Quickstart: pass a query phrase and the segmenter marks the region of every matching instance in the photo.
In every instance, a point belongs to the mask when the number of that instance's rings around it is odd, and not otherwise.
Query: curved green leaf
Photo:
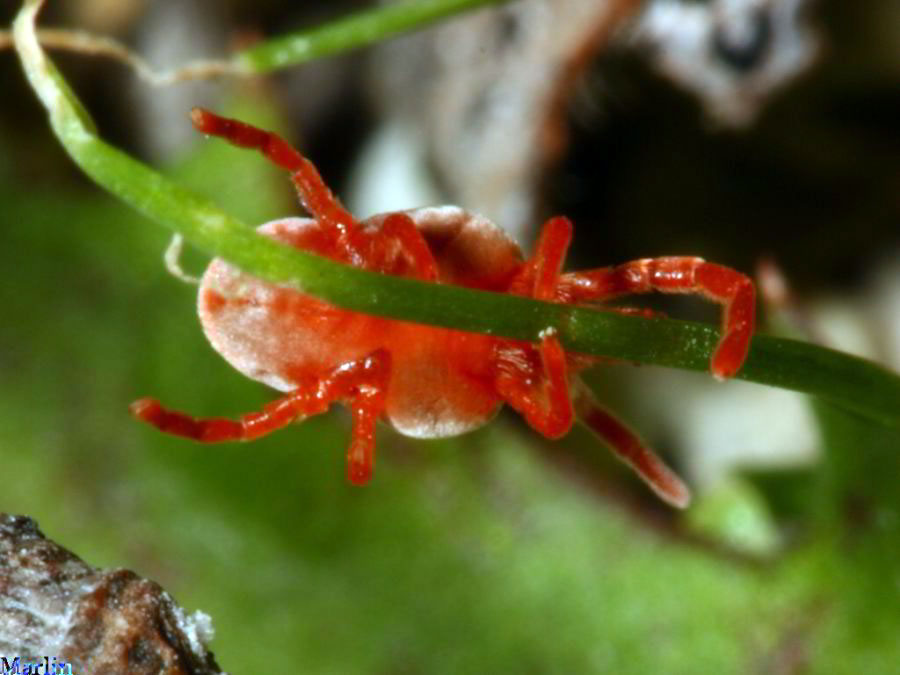
[[[258,277],[291,286],[344,308],[391,318],[532,341],[547,327],[555,328],[568,351],[691,370],[705,370],[720,333],[713,326],[669,319],[648,319],[506,295],[381,275],[343,265],[274,242],[220,210],[211,202],[193,194],[98,138],[82,106],[39,46],[33,27],[42,0],[27,0],[14,24],[15,44],[31,84],[49,112],[53,130],[76,163],[99,184],[153,220],[179,233],[200,249],[227,260]],[[817,395],[848,410],[890,426],[900,427],[900,377],[873,363],[826,348],[792,340],[758,335],[754,338],[747,361],[737,378]]]

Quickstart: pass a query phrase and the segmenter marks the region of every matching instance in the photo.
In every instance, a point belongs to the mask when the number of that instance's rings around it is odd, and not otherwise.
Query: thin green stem
[[[330,22],[325,25],[269,39],[237,53],[232,58],[232,62],[242,71],[256,73],[262,73],[287,66],[294,65],[339,52],[379,42],[404,32],[422,28],[452,15],[476,8],[500,3],[508,0],[411,0],[376,7]]]
[[[260,235],[211,203],[170,182],[163,176],[99,139],[84,109],[38,44],[33,25],[42,0],[27,0],[13,25],[16,45],[31,84],[49,112],[53,130],[76,163],[99,184],[150,218],[180,234],[203,251],[222,257],[257,277],[291,286],[346,309],[397,319],[532,341],[547,327],[555,328],[567,349],[574,352],[698,371],[706,370],[720,332],[708,325],[667,319],[650,319],[418,281],[367,272],[290,248]],[[871,362],[819,346],[781,338],[756,336],[739,378],[816,395],[867,418],[891,426],[900,427],[900,377]]]
[[[45,29],[38,32],[41,44],[49,48],[65,49],[85,54],[102,55],[116,60],[133,69],[139,77],[154,86],[169,85],[186,80],[227,76],[243,76],[256,75],[384,41],[403,33],[425,28],[439,21],[463,12],[507,2],[511,0],[406,0],[402,2],[378,6],[333,20],[323,25],[263,40],[226,58],[193,60],[173,69],[157,70],[126,45],[111,38],[71,29]],[[5,49],[12,43],[10,32],[0,30],[0,49]]]

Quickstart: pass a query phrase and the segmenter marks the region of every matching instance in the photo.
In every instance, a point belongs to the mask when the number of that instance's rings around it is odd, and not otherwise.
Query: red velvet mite
[[[236,421],[222,418],[198,419],[164,408],[153,398],[132,403],[133,414],[165,432],[204,442],[251,440],[326,409],[335,401],[345,403],[352,412],[352,435],[347,457],[349,481],[365,484],[373,474],[376,420],[384,419],[402,434],[420,438],[450,437],[483,426],[505,402],[519,412],[535,430],[552,439],[566,434],[577,416],[668,503],[683,508],[691,499],[687,487],[632,431],[602,407],[576,374],[595,361],[582,355],[567,354],[551,328],[543,333],[538,344],[380,318],[342,310],[295,290],[257,280],[217,258],[207,267],[199,289],[198,310],[205,333],[214,348],[239,371],[286,394]],[[197,131],[219,136],[235,145],[260,150],[270,161],[290,172],[301,201],[313,218],[286,218],[261,225],[258,231],[286,244],[367,270],[563,303],[589,305],[620,296],[648,292],[697,293],[724,306],[723,335],[711,359],[711,374],[721,379],[735,375],[745,359],[754,327],[755,291],[750,279],[737,271],[693,257],[650,258],[583,272],[561,272],[572,234],[571,221],[559,216],[544,223],[533,257],[524,260],[519,247],[494,223],[452,205],[381,214],[358,223],[327,188],[313,164],[277,135],[197,108],[190,116]]]

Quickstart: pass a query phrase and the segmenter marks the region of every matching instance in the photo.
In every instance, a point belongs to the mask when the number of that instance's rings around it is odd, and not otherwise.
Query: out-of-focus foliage
[[[821,464],[809,471],[747,482],[732,493],[698,505],[693,528],[678,527],[661,508],[601,498],[592,479],[598,461],[610,476],[620,475],[579,432],[553,446],[538,441],[506,418],[479,432],[454,440],[420,443],[381,428],[377,480],[363,491],[345,484],[343,456],[350,420],[339,410],[249,445],[197,446],[141,427],[127,415],[127,402],[149,393],[194,414],[235,414],[261,406],[272,394],[229,369],[205,342],[195,317],[193,289],[165,275],[160,259],[167,235],[67,170],[69,160],[49,138],[42,114],[23,101],[22,126],[7,118],[0,132],[0,300],[6,317],[0,330],[0,457],[5,484],[0,509],[33,515],[46,533],[97,565],[130,567],[163,583],[184,606],[211,613],[218,634],[213,646],[222,667],[235,674],[265,667],[310,672],[592,672],[647,673],[763,672],[878,673],[900,662],[900,481],[900,440],[896,434],[823,405],[817,407],[825,449]],[[196,144],[171,172],[251,223],[294,212],[291,192],[282,175],[222,144]],[[279,124],[267,97],[253,95],[230,111],[263,124]],[[7,148],[31,147],[25,164]],[[4,77],[20,77],[4,63]]]

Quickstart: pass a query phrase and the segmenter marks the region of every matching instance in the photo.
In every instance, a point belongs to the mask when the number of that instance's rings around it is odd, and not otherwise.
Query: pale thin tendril
[[[202,59],[191,61],[177,68],[166,70],[156,70],[143,58],[121,42],[109,37],[96,35],[85,31],[72,29],[38,29],[37,34],[40,44],[47,48],[64,50],[91,56],[100,56],[110,58],[132,69],[138,77],[153,86],[164,86],[191,80],[210,79],[223,76],[246,75],[250,72],[230,60]],[[0,50],[13,47],[11,31],[0,31]]]

